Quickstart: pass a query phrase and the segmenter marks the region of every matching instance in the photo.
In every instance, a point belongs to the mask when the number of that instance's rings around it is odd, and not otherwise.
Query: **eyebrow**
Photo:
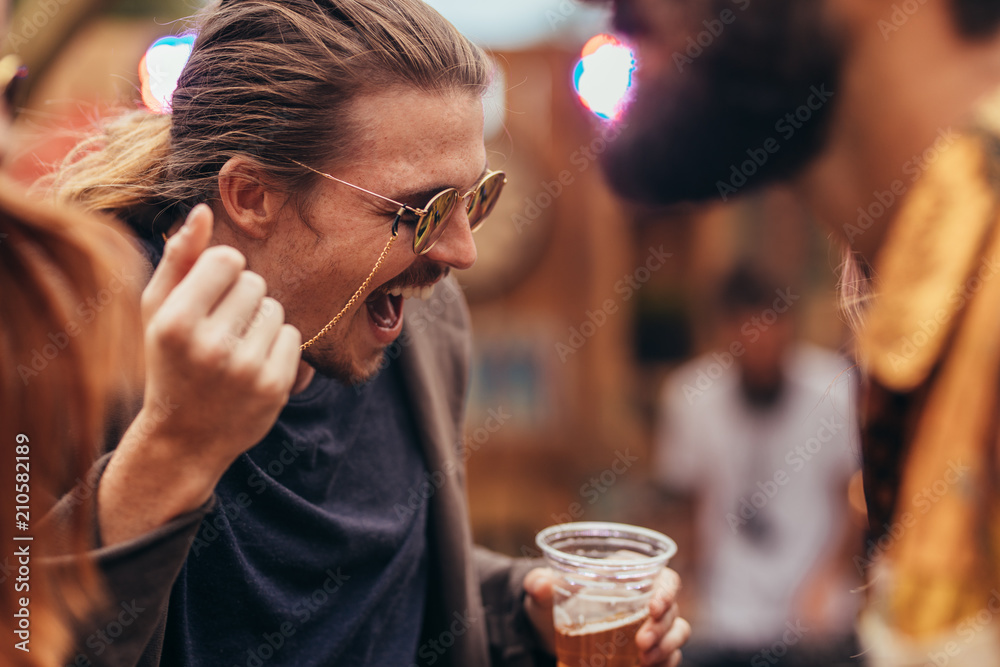
[[[417,208],[424,205],[435,195],[442,191],[453,187],[463,194],[461,188],[451,184],[440,184],[434,186],[401,192],[394,195],[390,195],[392,199]],[[489,166],[487,162],[480,174],[475,180],[473,184],[478,183],[489,171]]]

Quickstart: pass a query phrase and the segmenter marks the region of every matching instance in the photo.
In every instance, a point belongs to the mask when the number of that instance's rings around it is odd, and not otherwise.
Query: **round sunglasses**
[[[472,232],[478,230],[486,218],[493,210],[507,181],[506,174],[501,171],[489,171],[474,187],[464,194],[460,194],[456,188],[448,188],[434,195],[423,208],[415,208],[394,200],[315,169],[292,159],[295,164],[328,179],[337,182],[399,206],[393,225],[393,236],[397,233],[398,223],[404,214],[409,213],[417,216],[414,231],[413,250],[415,254],[422,255],[430,251],[441,236],[456,207],[460,201],[465,202],[466,210]]]

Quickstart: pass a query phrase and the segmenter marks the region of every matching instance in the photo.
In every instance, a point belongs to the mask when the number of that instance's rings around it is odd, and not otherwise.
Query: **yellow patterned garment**
[[[963,626],[989,612],[991,625],[1000,624],[1000,614],[992,620],[993,606],[1000,612],[997,501],[1000,491],[996,486],[1000,372],[1000,224],[997,141],[986,134],[967,134],[939,154],[928,170],[915,182],[872,267],[875,297],[858,338],[858,356],[869,377],[864,426],[865,486],[870,522],[879,537],[868,546],[883,580],[873,582],[872,606],[887,628],[918,641],[949,634],[961,642]]]

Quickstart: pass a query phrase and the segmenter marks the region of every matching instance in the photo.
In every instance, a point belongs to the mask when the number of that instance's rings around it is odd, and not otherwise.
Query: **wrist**
[[[157,528],[177,517],[197,509],[210,499],[219,480],[231,461],[214,461],[202,454],[206,449],[192,449],[192,440],[165,435],[150,427],[149,417],[141,412],[127,431],[108,464],[98,489],[98,517],[103,544],[108,545],[132,539]]]

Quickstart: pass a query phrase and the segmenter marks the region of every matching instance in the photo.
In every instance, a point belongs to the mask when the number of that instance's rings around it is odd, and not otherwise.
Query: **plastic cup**
[[[648,615],[648,606],[657,577],[677,551],[676,544],[668,537],[656,531],[624,524],[601,522],[580,522],[552,526],[541,531],[535,539],[556,577],[554,589],[554,614],[558,667],[633,667],[639,665],[639,652],[634,636]]]

